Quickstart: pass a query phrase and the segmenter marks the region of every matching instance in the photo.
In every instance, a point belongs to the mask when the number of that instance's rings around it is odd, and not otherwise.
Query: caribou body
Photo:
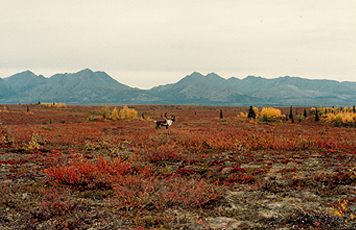
[[[172,114],[170,119],[167,118],[167,112],[163,115],[162,113],[161,116],[164,120],[162,121],[155,121],[156,127],[157,128],[159,128],[163,126],[167,128],[166,129],[168,129],[168,127],[172,125],[172,124],[175,120],[175,116],[173,115]]]

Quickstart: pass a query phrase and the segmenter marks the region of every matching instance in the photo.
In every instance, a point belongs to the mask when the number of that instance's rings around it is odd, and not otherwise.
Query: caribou
[[[165,119],[162,121],[155,121],[156,127],[157,128],[161,128],[159,127],[165,126],[167,130],[168,128],[168,127],[172,125],[172,124],[175,120],[175,116],[173,115],[172,114],[170,119],[167,118],[167,111],[163,116],[163,112],[161,115],[162,119]]]

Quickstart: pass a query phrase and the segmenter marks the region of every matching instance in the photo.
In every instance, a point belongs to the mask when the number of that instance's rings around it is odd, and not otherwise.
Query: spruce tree
[[[292,123],[294,123],[294,119],[293,114],[292,106],[290,106],[290,112],[289,117],[292,121]]]
[[[307,112],[305,107],[304,110],[304,114],[303,114],[306,119],[307,117]]]
[[[318,112],[318,108],[317,110],[316,108],[315,119],[316,122],[320,120]]]
[[[354,104],[353,107],[353,113],[356,113],[356,109]]]
[[[249,109],[248,116],[248,118],[252,118],[255,119],[256,118],[256,114],[254,110],[253,111],[253,106],[251,105]]]
[[[220,119],[224,118],[223,117],[223,113],[221,108],[220,110]]]

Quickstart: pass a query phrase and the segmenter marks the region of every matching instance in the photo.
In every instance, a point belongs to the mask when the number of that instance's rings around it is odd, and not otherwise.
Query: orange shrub
[[[137,118],[137,111],[134,109],[127,108],[129,107],[125,105],[123,108],[123,109],[120,110],[119,115],[120,119],[125,120],[136,120]]]
[[[253,107],[253,111],[255,112],[257,118],[259,115],[259,109],[257,107]]]
[[[5,105],[2,110],[0,108],[0,112],[3,113],[9,113],[9,111]]]
[[[55,108],[66,108],[67,106],[63,103],[55,103]]]
[[[349,112],[342,112],[340,111],[336,113],[331,113],[325,114],[322,116],[322,120],[325,122],[330,123],[337,125],[349,125],[354,126],[356,122],[356,114],[351,111]],[[342,110],[345,111],[347,110]]]
[[[116,107],[115,107],[111,114],[111,119],[115,121],[119,119],[118,111],[117,111]]]
[[[66,108],[67,106],[63,103],[58,103],[52,102],[54,103],[41,103],[40,106],[48,108]]]
[[[269,107],[264,107],[261,112],[260,115],[260,117],[264,117],[265,116],[269,118],[273,118],[278,119],[282,117],[281,112],[280,110],[275,108]]]
[[[245,112],[240,112],[240,114],[236,116],[239,118],[247,118],[248,114]]]

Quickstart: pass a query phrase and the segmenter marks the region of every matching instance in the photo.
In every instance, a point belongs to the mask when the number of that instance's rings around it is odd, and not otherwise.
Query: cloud
[[[121,82],[135,86],[150,87],[143,78],[161,79],[161,83],[170,82],[176,78],[177,74],[185,73],[182,77],[194,71],[223,73],[228,77],[234,76],[242,78],[249,74],[267,77],[277,77],[283,75],[289,75],[312,78],[324,78],[342,80],[354,80],[356,53],[355,41],[356,37],[356,17],[354,13],[356,3],[348,1],[264,1],[260,0],[250,1],[184,1],[134,1],[116,1],[112,0],[96,1],[43,1],[4,1],[0,3],[0,12],[1,16],[0,27],[2,34],[0,41],[0,76],[5,77],[26,69],[44,71],[37,74],[55,74],[59,70],[63,72],[75,72],[83,68],[119,73]],[[141,77],[142,72],[147,74]]]

